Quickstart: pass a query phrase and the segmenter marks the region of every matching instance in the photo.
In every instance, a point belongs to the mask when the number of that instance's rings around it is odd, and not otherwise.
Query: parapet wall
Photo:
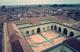
[[[3,27],[3,39],[2,43],[3,43],[2,51],[5,52],[12,52],[11,49],[11,45],[9,40],[8,29],[7,24],[8,26],[7,22],[4,22]]]

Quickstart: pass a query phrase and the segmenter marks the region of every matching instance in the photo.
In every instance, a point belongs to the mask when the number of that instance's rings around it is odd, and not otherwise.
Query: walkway
[[[21,33],[18,29],[16,25],[13,23],[8,23],[9,36],[12,49],[13,52],[33,52],[33,51],[30,47],[28,43],[24,38]]]

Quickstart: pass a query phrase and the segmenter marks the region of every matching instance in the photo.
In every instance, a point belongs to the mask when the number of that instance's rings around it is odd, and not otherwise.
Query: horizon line
[[[17,4],[13,5],[15,4],[8,5],[10,4],[6,5],[3,4],[1,5],[0,6],[21,6],[25,5],[23,6],[28,5],[56,5],[54,4]],[[78,3],[74,4],[63,4],[66,5],[80,5],[80,4],[76,4]],[[58,5],[64,5],[62,4],[55,4]]]

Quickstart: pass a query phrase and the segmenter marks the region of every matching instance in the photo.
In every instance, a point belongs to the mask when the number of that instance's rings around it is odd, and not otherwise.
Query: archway
[[[53,25],[51,25],[51,30],[53,30]]]
[[[40,33],[41,32],[39,27],[38,29],[37,27],[37,33]]]
[[[61,32],[61,27],[60,28],[59,26],[58,31]]]
[[[29,31],[26,31],[26,34],[29,34]]]
[[[71,31],[69,36],[72,37],[74,36],[74,33],[72,32]]]
[[[54,29],[55,30],[57,30],[57,26],[55,24]]]
[[[67,29],[65,28],[64,27],[63,34],[66,34],[67,36]]]

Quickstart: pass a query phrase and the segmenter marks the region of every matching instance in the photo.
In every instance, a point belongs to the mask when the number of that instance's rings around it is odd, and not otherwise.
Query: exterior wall
[[[53,23],[49,23],[51,24],[48,24],[36,26],[25,28],[19,30],[23,33],[24,33],[25,37],[26,35],[26,31],[29,31],[29,35],[32,35],[32,30],[34,30],[34,33],[37,34],[37,28],[40,28],[41,32],[45,32],[46,31],[51,30],[51,25],[53,25]],[[49,29],[47,28],[49,25]],[[45,30],[42,29],[45,28]]]
[[[32,35],[32,30],[34,30],[35,35],[37,32],[37,28],[40,28],[41,32],[47,31],[51,30],[51,26],[53,25],[53,31],[56,24],[57,27],[57,30],[55,30],[61,34],[59,35],[65,35],[63,32],[64,28],[68,29],[67,30],[67,32],[66,36],[70,36],[70,32],[73,32],[74,34],[73,38],[74,37],[79,36],[80,35],[80,31],[67,26],[60,24],[56,23],[52,22],[54,23],[50,23],[39,25],[29,27],[20,29],[23,34],[24,32],[24,36],[26,36],[26,31],[29,31],[29,35]],[[61,27],[61,32],[58,31],[59,27]],[[42,29],[45,28],[45,30]],[[49,30],[48,28],[49,26]]]

